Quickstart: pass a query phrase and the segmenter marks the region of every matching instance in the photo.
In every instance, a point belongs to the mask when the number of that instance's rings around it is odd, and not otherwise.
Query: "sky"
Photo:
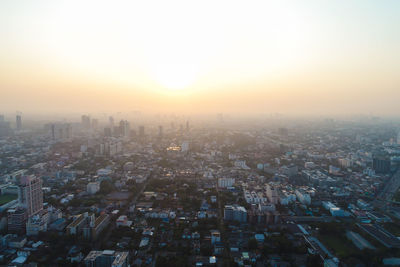
[[[88,1],[1,0],[0,5],[0,112],[46,113],[91,112],[110,112],[140,110],[144,112],[169,112],[189,114],[218,112],[248,114],[256,113],[321,114],[349,114],[400,115],[400,0],[367,0],[325,1],[321,0],[237,1],[213,0],[191,1],[187,0],[141,1]]]

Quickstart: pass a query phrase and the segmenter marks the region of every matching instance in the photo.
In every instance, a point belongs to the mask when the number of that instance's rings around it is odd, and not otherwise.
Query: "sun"
[[[186,89],[195,82],[197,76],[197,72],[196,67],[190,64],[169,63],[167,64],[158,64],[152,67],[152,74],[156,82],[164,88],[171,90],[182,90]]]

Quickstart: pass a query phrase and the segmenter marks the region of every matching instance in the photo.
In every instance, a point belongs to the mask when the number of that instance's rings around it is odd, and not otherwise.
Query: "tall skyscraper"
[[[397,144],[400,145],[400,131],[397,136]]]
[[[92,119],[91,122],[91,126],[93,130],[97,130],[98,126],[98,119]]]
[[[139,129],[139,137],[142,138],[143,138],[145,134],[145,130],[144,126],[140,126]]]
[[[161,124],[159,127],[159,137],[162,138],[163,136],[163,127]]]
[[[22,119],[21,115],[16,115],[16,128],[18,131],[22,129]]]
[[[104,136],[109,137],[113,136],[112,135],[112,131],[110,127],[105,127],[104,130]]]
[[[11,132],[10,122],[6,122],[4,118],[4,115],[0,115],[0,137],[3,136],[8,136]]]
[[[19,205],[27,210],[28,217],[36,214],[43,209],[43,201],[42,180],[36,176],[30,175],[32,176],[25,176],[21,177],[19,184],[19,188],[18,195]]]
[[[90,116],[86,115],[82,115],[81,120],[82,127],[85,129],[90,129],[91,125],[91,121]]]
[[[381,157],[374,157],[372,167],[373,165],[373,170],[377,173],[385,174],[390,172],[391,162],[389,158]]]
[[[111,115],[109,118],[109,124],[111,128],[111,130],[114,126],[114,119]]]
[[[50,124],[46,124],[45,127],[45,131],[46,129],[49,133],[50,138],[54,141],[60,141],[69,139],[72,135],[71,125],[68,123],[52,123]]]
[[[121,136],[125,137],[129,137],[130,135],[130,125],[128,121],[126,120],[121,120],[120,123],[120,130]]]

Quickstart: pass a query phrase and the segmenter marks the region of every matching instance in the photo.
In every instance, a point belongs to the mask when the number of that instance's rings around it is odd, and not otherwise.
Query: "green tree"
[[[105,180],[103,180],[100,185],[100,189],[99,191],[100,193],[106,195],[104,194],[108,194],[110,193],[115,189],[114,186],[111,181]]]
[[[258,244],[255,238],[251,238],[250,240],[249,238],[248,245],[248,246],[250,250],[254,250],[257,249],[258,245]]]

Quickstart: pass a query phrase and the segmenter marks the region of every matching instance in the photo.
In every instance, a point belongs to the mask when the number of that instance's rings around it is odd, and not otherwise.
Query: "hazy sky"
[[[400,115],[400,0],[365,0],[325,1],[321,0],[287,1],[216,1],[166,1],[61,1],[1,0],[0,8],[0,112],[13,112],[17,110],[28,113],[59,112],[106,112],[138,110],[156,112],[180,112],[191,113],[234,112],[247,113],[274,112],[308,114],[361,113],[381,115]]]

